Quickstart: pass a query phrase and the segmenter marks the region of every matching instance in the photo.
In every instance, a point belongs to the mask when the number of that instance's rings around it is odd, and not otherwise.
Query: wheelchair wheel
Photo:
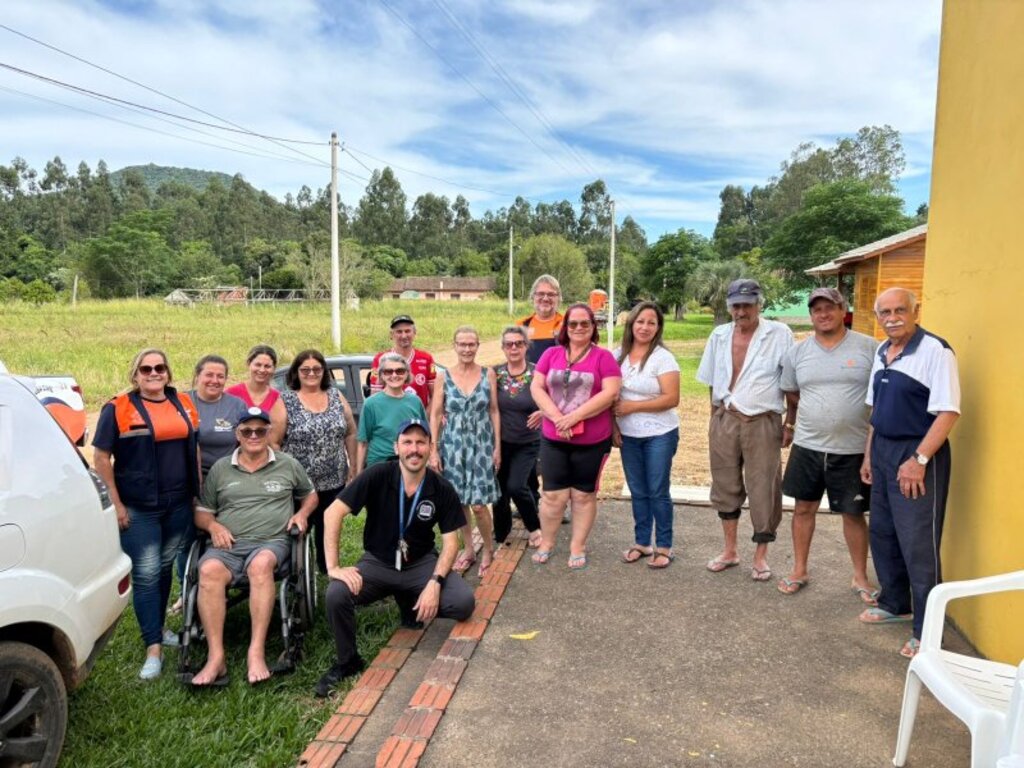
[[[187,560],[181,589],[183,626],[180,636],[180,644],[178,650],[178,672],[184,674],[192,671],[190,665],[194,642],[200,638],[201,628],[198,618],[198,565],[204,546],[204,540],[196,540],[191,546]]]
[[[311,627],[317,602],[316,589],[316,567],[312,559],[312,543],[309,535],[303,535],[296,542],[296,553],[293,559],[294,566],[293,571],[295,587],[294,593],[297,601],[297,615],[301,632],[305,632]]]

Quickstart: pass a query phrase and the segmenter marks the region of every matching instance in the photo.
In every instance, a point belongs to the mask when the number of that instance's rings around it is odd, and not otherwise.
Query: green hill
[[[123,168],[111,173],[112,182],[116,185],[120,185],[123,177],[128,171],[136,171],[142,175],[150,192],[155,192],[162,183],[172,181],[184,184],[198,191],[204,190],[212,179],[217,178],[224,186],[230,186],[233,177],[226,173],[185,168],[160,166],[151,163],[146,165],[131,166]]]

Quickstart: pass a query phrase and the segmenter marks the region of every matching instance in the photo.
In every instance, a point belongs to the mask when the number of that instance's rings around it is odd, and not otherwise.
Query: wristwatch
[[[444,587],[446,579],[447,578],[439,574],[433,574],[432,580],[438,583],[440,587]]]
[[[922,466],[927,466],[928,462],[930,461],[930,457],[920,453],[914,452],[914,457],[918,464]]]

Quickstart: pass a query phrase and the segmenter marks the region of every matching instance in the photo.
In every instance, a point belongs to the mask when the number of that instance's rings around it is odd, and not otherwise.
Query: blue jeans
[[[128,528],[120,532],[121,547],[132,561],[133,606],[141,631],[143,641],[146,647],[161,643],[164,618],[171,587],[174,561],[192,524],[193,515],[191,500],[183,500],[152,507],[128,507],[130,522]]]
[[[620,454],[631,496],[635,528],[635,543],[645,547],[651,544],[652,528],[656,534],[656,546],[661,549],[672,548],[673,528],[673,505],[670,494],[670,481],[672,461],[677,449],[680,431],[676,428],[667,433],[650,437],[637,438],[623,435]]]

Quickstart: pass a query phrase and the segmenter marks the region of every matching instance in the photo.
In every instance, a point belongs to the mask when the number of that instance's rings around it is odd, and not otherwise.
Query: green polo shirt
[[[286,524],[297,508],[296,501],[305,497],[315,489],[303,468],[291,455],[271,450],[269,463],[254,472],[249,472],[238,464],[239,448],[231,454],[215,462],[204,483],[202,505],[215,513],[218,522],[225,526],[236,539],[259,543],[287,537]]]

